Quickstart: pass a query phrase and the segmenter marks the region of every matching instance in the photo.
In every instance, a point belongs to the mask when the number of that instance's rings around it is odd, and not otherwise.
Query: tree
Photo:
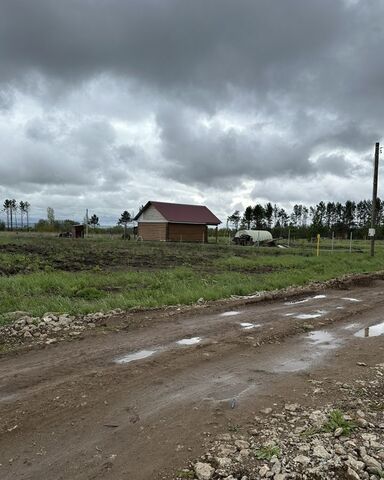
[[[128,211],[124,211],[121,215],[120,219],[118,221],[118,225],[123,225],[124,227],[124,239],[128,238],[127,233],[127,226],[131,221],[131,216],[129,212]]]
[[[252,206],[248,206],[245,210],[243,217],[243,222],[247,227],[248,231],[250,228],[251,223],[253,216],[253,210]]]
[[[90,225],[92,225],[94,230],[95,230],[96,226],[99,225],[99,219],[97,215],[93,214],[90,219],[89,222]]]
[[[280,208],[278,213],[278,217],[281,228],[282,227],[286,228],[288,225],[288,223],[289,217],[284,208]]]
[[[270,229],[272,225],[272,218],[274,209],[273,208],[272,204],[269,202],[265,205],[264,210],[265,218],[266,220],[268,229]]]
[[[16,230],[18,227],[17,216],[17,212],[19,208],[18,209],[18,205],[15,199],[13,199],[12,202],[12,207],[14,215],[15,223]]]
[[[54,209],[52,207],[48,207],[47,210],[47,218],[48,222],[52,227],[54,224],[55,220]]]
[[[10,200],[9,201],[10,221],[10,225],[11,231],[13,228],[13,219],[15,214],[16,216],[17,207],[16,200],[14,199]],[[16,224],[17,227],[17,220],[15,216]]]
[[[27,225],[27,229],[29,229],[29,215],[30,207],[30,203],[26,201],[25,203],[24,201],[24,211],[26,215]]]
[[[11,200],[7,199],[4,201],[3,208],[3,209],[6,214],[7,224],[7,228],[9,231],[10,227],[10,214],[11,204]]]
[[[238,230],[238,228],[241,218],[239,210],[236,210],[234,213],[227,218],[227,222],[233,224],[235,230]]]
[[[24,226],[24,224],[23,219],[24,221],[25,206],[23,201],[20,201],[19,204],[20,220],[21,222],[20,225],[22,229]]]
[[[258,230],[264,229],[264,225],[265,211],[262,205],[260,204],[256,204],[253,209],[252,214],[253,221],[254,223],[254,227]]]
[[[348,200],[345,204],[344,211],[344,220],[343,218],[344,223],[348,229],[348,230],[352,228],[355,224],[356,203],[352,201]]]

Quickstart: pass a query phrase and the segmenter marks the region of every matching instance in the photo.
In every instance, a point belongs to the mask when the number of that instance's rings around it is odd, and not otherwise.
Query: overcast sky
[[[0,202],[7,198],[30,201],[32,216],[45,217],[47,205],[55,209],[56,217],[82,219],[86,207],[104,223],[114,222],[123,210],[135,211],[149,200],[205,204],[224,222],[229,214],[250,204],[272,202],[290,208],[293,204],[371,198],[374,142],[381,141],[384,123],[384,1],[375,0],[0,0]]]

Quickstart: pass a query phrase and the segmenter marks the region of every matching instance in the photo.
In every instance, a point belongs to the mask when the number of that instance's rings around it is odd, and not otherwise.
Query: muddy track
[[[45,348],[3,357],[0,363],[0,477],[6,479],[90,479],[103,478],[140,480],[169,475],[189,457],[200,454],[203,431],[225,431],[229,424],[246,423],[249,416],[266,401],[283,401],[303,395],[307,378],[327,369],[331,396],[333,382],[343,373],[344,379],[353,373],[357,358],[384,361],[381,337],[364,338],[353,335],[369,325],[382,322],[384,280],[377,279],[360,281],[360,286],[349,285],[348,290],[333,288],[304,294],[300,297],[274,300],[248,305],[243,300],[204,308],[199,311],[140,314],[110,320],[117,332],[101,330],[79,341],[65,342]],[[129,355],[139,353],[139,357],[152,352],[149,356],[126,363]],[[176,342],[187,339],[186,345]]]

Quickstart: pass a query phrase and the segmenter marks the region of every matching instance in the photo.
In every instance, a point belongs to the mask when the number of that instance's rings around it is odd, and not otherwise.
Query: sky
[[[272,202],[289,209],[296,203],[315,204],[321,201],[358,200],[371,197],[374,144],[382,140],[384,121],[384,1],[378,0],[113,0],[0,0],[0,202],[9,197],[31,203],[31,217],[44,218],[48,207],[53,207],[57,219],[82,219],[86,208],[98,215],[101,224],[114,224],[124,209],[134,213],[149,200],[207,205],[224,223],[228,215],[251,204]]]

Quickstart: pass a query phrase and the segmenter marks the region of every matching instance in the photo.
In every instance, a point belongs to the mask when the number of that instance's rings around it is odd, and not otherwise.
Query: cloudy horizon
[[[207,205],[225,224],[226,216],[251,204],[272,202],[289,209],[296,203],[311,205],[321,202],[371,199],[374,144],[382,139],[384,71],[381,52],[384,43],[383,2],[351,0],[196,0],[187,3],[180,0],[69,0],[61,3],[54,0],[2,0],[0,4],[0,137],[2,148],[0,164],[0,200],[11,198],[30,202],[32,218],[45,218],[47,206],[54,208],[57,218],[83,219],[86,207],[105,224],[115,223],[123,210],[134,212],[149,200],[201,204]]]

